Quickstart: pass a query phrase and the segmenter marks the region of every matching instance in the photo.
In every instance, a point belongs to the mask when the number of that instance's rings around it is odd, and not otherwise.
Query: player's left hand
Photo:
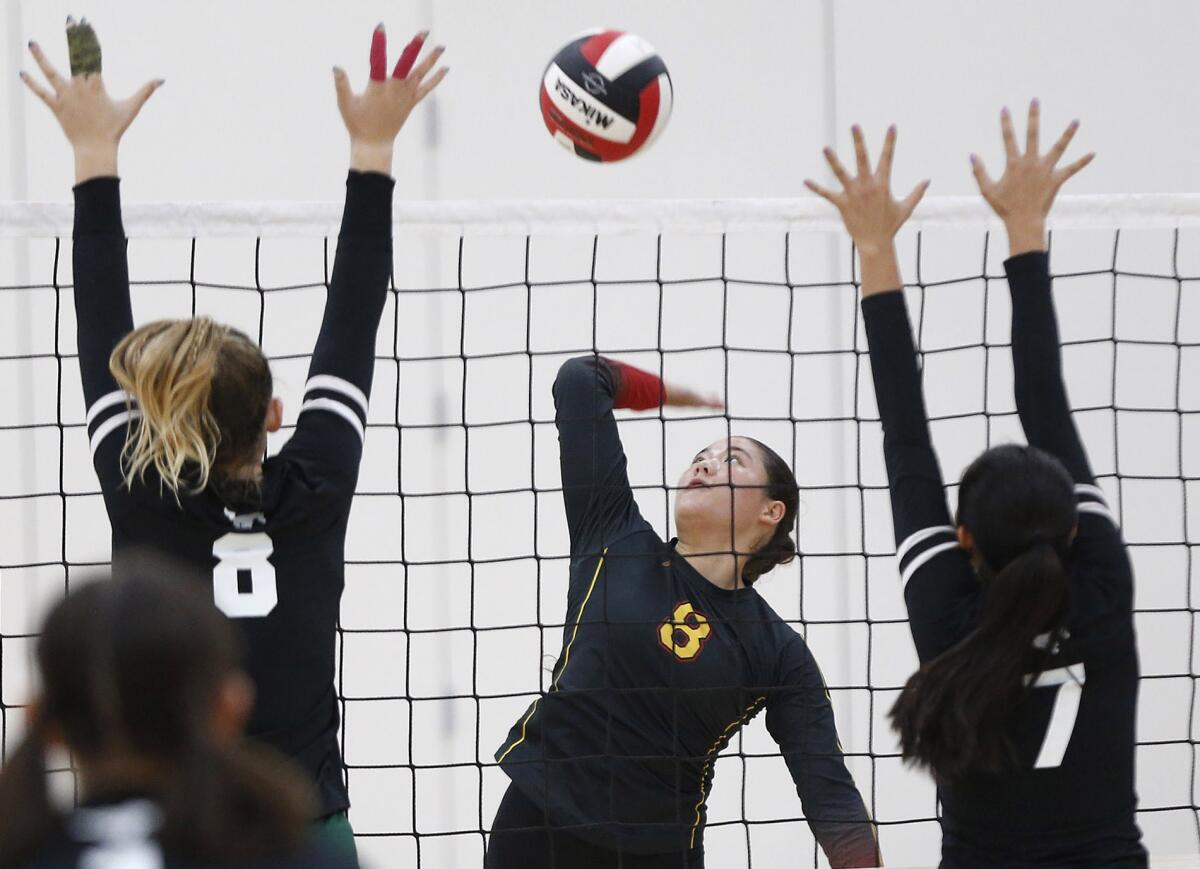
[[[386,151],[390,170],[390,153],[395,139],[415,106],[437,87],[449,70],[445,66],[430,74],[444,50],[444,46],[437,46],[418,64],[413,66],[429,33],[418,33],[406,46],[389,77],[386,72],[386,33],[381,23],[373,33],[370,60],[370,79],[361,93],[353,92],[346,72],[339,67],[334,67],[334,74],[338,108],[351,139],[353,155],[381,155]]]

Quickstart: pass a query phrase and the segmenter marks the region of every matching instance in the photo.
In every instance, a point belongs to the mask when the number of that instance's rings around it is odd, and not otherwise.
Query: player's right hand
[[[86,20],[78,23],[68,17],[67,22],[68,41],[72,59],[73,75],[65,79],[47,58],[39,45],[31,40],[28,48],[46,80],[45,85],[23,70],[19,75],[28,88],[51,109],[76,153],[101,153],[114,152],[122,136],[149,98],[163,83],[162,79],[149,81],[127,98],[115,101],[106,91],[100,71],[100,48],[94,32]]]
[[[997,180],[992,180],[978,155],[971,154],[971,166],[981,193],[993,210],[1005,223],[1009,235],[1011,255],[1044,249],[1045,220],[1062,185],[1091,162],[1096,154],[1088,153],[1062,168],[1058,165],[1080,124],[1074,120],[1045,155],[1039,153],[1040,104],[1035,98],[1029,108],[1025,152],[1019,149],[1011,116],[1007,108],[1001,112],[1001,125],[1006,157],[1005,173]]]

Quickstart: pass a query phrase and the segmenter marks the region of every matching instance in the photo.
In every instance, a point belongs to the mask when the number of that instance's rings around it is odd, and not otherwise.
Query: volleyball
[[[581,158],[601,162],[622,161],[644,148],[660,135],[670,116],[673,95],[671,81],[665,64],[651,45],[637,35],[617,30],[596,29],[577,35],[557,53],[546,68],[540,88],[540,107],[545,124],[554,139]]]

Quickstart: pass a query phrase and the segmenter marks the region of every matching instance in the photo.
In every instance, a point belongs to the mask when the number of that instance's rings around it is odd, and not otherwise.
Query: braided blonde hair
[[[109,368],[120,387],[134,396],[141,412],[140,420],[130,426],[122,458],[126,484],[144,480],[147,470],[153,467],[164,486],[174,492],[203,490],[215,474],[251,460],[262,447],[263,427],[272,391],[271,371],[259,347],[241,332],[202,316],[192,319],[154,321],[132,331],[119,342],[110,357]]]

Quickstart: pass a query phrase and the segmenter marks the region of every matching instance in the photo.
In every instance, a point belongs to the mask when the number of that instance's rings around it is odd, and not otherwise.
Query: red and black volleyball
[[[666,125],[672,107],[672,86],[665,64],[650,44],[636,35],[616,30],[593,30],[572,39],[552,60],[545,71],[540,91],[540,106],[546,126],[555,139],[578,156],[589,160],[605,162],[626,159],[653,141]]]

